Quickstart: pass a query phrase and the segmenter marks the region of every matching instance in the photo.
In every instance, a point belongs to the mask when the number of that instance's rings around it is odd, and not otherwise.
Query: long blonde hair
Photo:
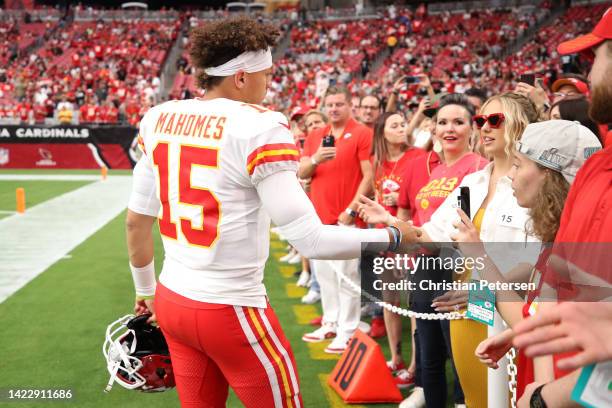
[[[491,102],[496,101],[500,103],[502,112],[504,115],[504,123],[505,129],[504,136],[505,144],[504,151],[509,158],[512,155],[516,141],[520,140],[521,136],[528,124],[533,123],[538,121],[538,111],[534,103],[528,98],[513,92],[506,92],[501,94],[490,97],[483,105],[480,110],[480,113],[484,112],[486,108]]]

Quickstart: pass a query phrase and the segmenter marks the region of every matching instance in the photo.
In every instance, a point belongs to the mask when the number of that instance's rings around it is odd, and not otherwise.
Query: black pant
[[[447,357],[451,359],[451,364],[454,376],[454,394],[453,398],[455,403],[464,403],[464,397],[452,359],[452,353],[450,335],[450,325],[448,320],[431,320],[417,319],[417,329],[415,334],[417,373],[416,384],[423,387],[427,408],[445,408],[447,397],[446,364]],[[422,313],[436,313],[431,306],[433,299],[445,292],[423,291],[411,292],[411,310]],[[450,271],[433,268],[428,270],[424,269],[417,271],[410,279],[417,283],[423,279],[438,282],[453,279]]]
[[[450,326],[448,320],[429,320],[417,319],[417,329],[415,333],[417,373],[416,384],[423,386],[427,408],[446,407],[447,393],[446,368],[446,361],[450,356],[454,377],[454,394],[453,399],[455,403],[464,403],[464,396],[452,360],[450,337]]]

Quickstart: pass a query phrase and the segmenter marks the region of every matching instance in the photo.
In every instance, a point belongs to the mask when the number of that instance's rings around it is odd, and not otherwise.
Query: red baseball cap
[[[589,95],[589,88],[588,84],[576,78],[562,78],[557,80],[552,84],[551,89],[553,92],[557,92],[558,89],[565,85],[570,85],[575,87],[578,91],[580,93],[584,95]]]
[[[306,105],[300,105],[302,106],[295,107],[291,113],[290,118],[290,120],[295,120],[295,118],[299,116],[303,116],[310,110],[308,106]]]
[[[589,49],[598,45],[604,41],[612,39],[612,6],[606,10],[606,11],[599,22],[595,27],[592,32],[562,43],[558,46],[557,50],[561,55],[577,53]]]

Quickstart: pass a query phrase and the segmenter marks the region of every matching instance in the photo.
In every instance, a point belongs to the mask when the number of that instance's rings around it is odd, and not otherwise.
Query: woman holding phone
[[[565,201],[571,184],[577,171],[591,154],[601,148],[599,140],[591,130],[574,122],[562,120],[552,120],[530,125],[526,129],[513,156],[512,167],[509,176],[512,180],[511,187],[518,204],[527,210],[531,220],[530,231],[544,242],[553,242],[557,233]],[[538,308],[537,304],[544,280],[536,276],[532,276],[532,282],[540,281],[540,286],[537,290],[528,292],[525,303],[517,294],[513,299],[504,296],[504,301],[497,301],[497,306],[505,320],[512,326],[522,319],[534,314]],[[475,354],[483,364],[495,369],[499,367],[498,362],[511,347],[512,337],[512,330],[508,329],[481,342],[477,348]],[[522,395],[526,385],[535,381],[546,382],[547,378],[536,378],[533,361],[526,358],[519,350],[517,397]],[[473,244],[481,241],[474,225],[470,220],[462,216],[463,222],[458,225],[458,233],[455,237],[457,242],[471,244],[464,250],[474,250]],[[539,159],[542,151],[556,151],[568,159],[562,169]],[[496,265],[487,263],[483,272],[489,281],[504,280]],[[529,274],[533,268],[530,264],[526,269]],[[541,260],[545,257],[544,251]]]
[[[479,115],[474,117],[474,121],[480,130],[481,141],[486,155],[492,158],[492,162],[482,170],[467,176],[453,187],[468,187],[472,212],[471,217],[483,242],[515,242],[536,241],[538,240],[525,229],[528,218],[527,211],[519,206],[512,194],[511,181],[508,176],[512,166],[512,153],[515,144],[528,124],[537,121],[538,113],[533,103],[525,97],[512,93],[504,93],[490,98],[483,106]],[[500,373],[490,378],[492,392],[489,401],[487,395],[487,371],[473,356],[474,351],[480,342],[487,337],[487,326],[472,320],[451,320],[451,339],[454,361],[465,396],[466,404],[471,407],[501,406],[506,403],[497,400],[506,395],[499,387],[507,387],[507,378]],[[445,201],[431,215],[429,221],[422,225],[422,242],[450,242],[457,232],[456,227],[460,221],[456,207],[459,189],[454,188]],[[447,294],[434,299],[433,306],[435,310],[441,312],[462,310],[465,306],[465,297]],[[381,215],[382,208],[374,206],[372,202],[363,201],[362,210],[369,220],[370,216],[387,219],[388,215]],[[502,331],[501,317],[495,316],[493,332]],[[461,281],[470,277],[462,276]]]
[[[432,170],[428,181],[419,191],[415,199],[415,207],[420,221],[428,221],[437,208],[466,175],[479,170],[486,165],[487,160],[469,151],[472,131],[473,108],[464,95],[450,94],[441,99],[435,121],[436,149],[445,161]],[[451,355],[449,327],[448,321],[432,320],[417,320],[416,342],[418,345],[417,354],[420,364],[420,375],[419,382],[423,389],[427,407],[446,407],[446,382],[445,367],[447,357]],[[388,213],[383,206],[365,197],[362,199],[381,210],[373,215],[362,206],[361,214],[367,217],[365,220],[370,223],[380,223],[391,222],[395,217]],[[435,312],[431,307],[434,294],[428,293],[410,301],[416,311],[427,313]],[[456,383],[454,403],[463,403],[463,397],[460,388]],[[430,274],[442,275],[445,271],[432,270]]]

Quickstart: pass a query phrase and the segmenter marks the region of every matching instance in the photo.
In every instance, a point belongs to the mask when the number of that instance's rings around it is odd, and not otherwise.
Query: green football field
[[[27,407],[55,405],[82,407],[179,407],[176,391],[155,394],[147,394],[125,390],[117,384],[110,393],[103,393],[108,377],[101,347],[107,325],[121,316],[130,313],[133,306],[133,286],[128,266],[123,222],[125,211],[56,263],[0,304],[0,390],[10,388],[71,389],[74,394],[73,401],[36,403],[0,401],[0,405]],[[313,328],[306,323],[320,312],[319,306],[302,306],[300,299],[306,289],[296,287],[294,273],[298,267],[281,264],[278,260],[285,252],[285,243],[273,240],[271,244],[271,255],[266,268],[266,284],[270,300],[290,341],[296,357],[305,407],[339,407],[344,405],[335,392],[325,385],[325,378],[340,358],[323,353],[324,344],[308,345],[301,340],[301,336]],[[9,211],[15,209],[15,187],[25,187],[28,208],[91,182],[85,181],[0,181],[0,210]],[[163,257],[161,241],[156,233],[156,265],[159,271]],[[406,320],[405,329],[405,359],[409,361],[409,328]],[[240,402],[231,394],[228,407],[241,407]],[[386,337],[380,341],[385,357],[389,357]],[[0,251],[16,243],[3,242]],[[37,174],[35,172],[22,171],[9,174]],[[43,174],[71,174],[71,172],[46,172]],[[390,407],[395,404],[383,404],[375,406]],[[0,175],[9,173],[1,170]]]

